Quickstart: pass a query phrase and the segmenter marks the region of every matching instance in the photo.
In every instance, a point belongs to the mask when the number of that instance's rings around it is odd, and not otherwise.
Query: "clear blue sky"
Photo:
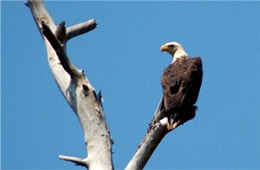
[[[200,95],[197,104],[199,109],[195,118],[167,135],[154,153],[145,169],[211,169],[215,168],[234,169],[260,168],[260,54],[260,2],[83,2],[48,2],[44,3],[57,24],[65,19],[67,27],[92,18],[97,19],[98,27],[94,31],[71,40],[68,44],[68,54],[73,63],[80,69],[84,69],[91,82],[97,90],[102,90],[106,117],[115,143],[113,147],[113,156],[115,168],[120,169],[124,168],[132,156],[143,137],[162,93],[160,82],[161,72],[172,61],[168,54],[160,52],[160,46],[164,43],[170,41],[179,41],[191,56],[201,56],[203,60],[204,76]],[[82,132],[79,122],[59,91],[48,67],[45,46],[28,8],[21,2],[11,2],[3,1],[1,5],[1,64],[2,78],[1,139],[2,169],[83,169],[72,164],[58,159],[58,154],[86,157],[86,152]]]

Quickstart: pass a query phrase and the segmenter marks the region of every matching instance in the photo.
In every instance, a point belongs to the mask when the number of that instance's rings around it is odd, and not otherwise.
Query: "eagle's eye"
[[[176,47],[172,44],[168,45],[168,47],[172,48]]]

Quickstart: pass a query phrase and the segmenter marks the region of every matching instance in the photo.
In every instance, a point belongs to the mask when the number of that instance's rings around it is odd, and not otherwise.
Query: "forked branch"
[[[41,0],[30,0],[25,3],[31,10],[32,14],[37,25],[44,40],[47,51],[50,68],[60,90],[67,101],[76,114],[80,121],[84,132],[85,144],[86,142],[88,157],[83,159],[69,156],[59,155],[60,159],[66,160],[91,169],[98,169],[102,170],[113,169],[112,156],[112,141],[105,117],[102,105],[101,94],[97,94],[94,88],[83,72],[74,66],[70,61],[66,53],[66,42],[70,39],[94,29],[97,24],[93,19],[83,23],[72,26],[67,29],[65,28],[65,21],[58,25],[55,24],[45,8]]]

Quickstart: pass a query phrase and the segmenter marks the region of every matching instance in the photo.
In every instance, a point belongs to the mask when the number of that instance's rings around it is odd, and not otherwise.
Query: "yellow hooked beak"
[[[168,50],[168,46],[166,45],[162,45],[160,51],[161,49],[161,53],[163,51],[167,51]]]

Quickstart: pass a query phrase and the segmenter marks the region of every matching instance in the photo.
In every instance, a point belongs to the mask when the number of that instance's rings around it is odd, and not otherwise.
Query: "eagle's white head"
[[[188,56],[188,55],[184,50],[181,44],[180,44],[176,42],[169,42],[161,46],[161,51],[165,51],[172,55],[173,59],[172,63],[178,58],[182,57],[183,56]]]

